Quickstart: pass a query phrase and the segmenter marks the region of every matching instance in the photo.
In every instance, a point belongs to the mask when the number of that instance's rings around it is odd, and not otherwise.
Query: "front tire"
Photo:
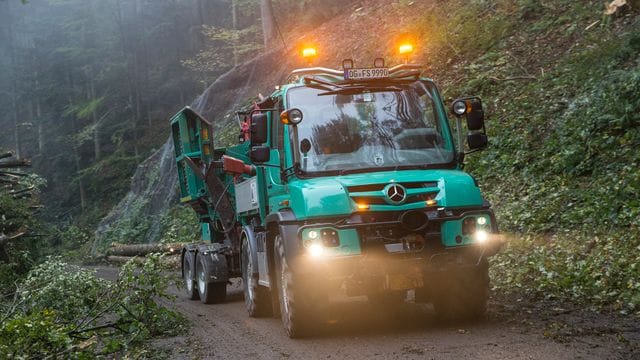
[[[226,297],[226,282],[211,282],[208,276],[207,266],[206,261],[203,256],[198,253],[196,263],[196,276],[197,288],[201,302],[206,304],[221,303],[225,301]]]
[[[302,289],[302,284],[296,282],[298,279],[290,268],[285,255],[284,244],[282,237],[278,234],[275,239],[274,249],[275,257],[276,284],[280,306],[281,319],[288,336],[291,338],[300,338],[309,335],[311,330],[317,323],[317,318],[318,312],[314,310],[309,291],[303,291],[308,289]]]
[[[268,289],[259,285],[253,275],[254,271],[251,259],[249,244],[247,238],[243,237],[241,250],[242,258],[242,273],[244,296],[246,308],[250,317],[255,317],[270,316],[272,312],[271,295]]]
[[[449,279],[438,287],[438,293],[434,295],[433,304],[439,319],[447,321],[469,321],[478,320],[482,318],[486,312],[489,295],[489,285],[490,281],[488,271],[488,262],[484,260],[476,267],[455,270],[450,274],[445,275]]]

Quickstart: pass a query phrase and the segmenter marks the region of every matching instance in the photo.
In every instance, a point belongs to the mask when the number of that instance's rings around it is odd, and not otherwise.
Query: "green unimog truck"
[[[200,219],[203,242],[186,246],[182,252],[182,272],[188,298],[208,303],[224,302],[230,278],[241,277],[248,316],[280,316],[290,338],[307,335],[322,321],[331,293],[339,292],[347,296],[366,296],[372,302],[395,307],[404,301],[408,291],[414,291],[415,302],[432,302],[438,315],[444,318],[479,318],[485,311],[489,286],[487,259],[500,249],[497,222],[475,179],[462,170],[465,155],[488,146],[482,104],[478,97],[459,98],[451,104],[452,121],[434,81],[422,76],[422,66],[410,64],[386,67],[383,59],[376,59],[372,68],[354,68],[352,60],[346,59],[341,70],[314,67],[295,70],[273,94],[237,114],[246,123],[238,145],[216,149],[212,123],[188,107],[171,118],[182,203],[191,205]]]

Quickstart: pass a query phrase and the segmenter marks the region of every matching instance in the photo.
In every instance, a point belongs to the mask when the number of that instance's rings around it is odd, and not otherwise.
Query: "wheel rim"
[[[254,296],[253,292],[254,280],[252,275],[253,273],[252,264],[250,260],[249,259],[245,259],[247,265],[246,266],[246,274],[245,274],[247,290],[247,294],[250,300],[253,300]]]
[[[186,286],[188,292],[191,293],[193,290],[192,271],[190,267],[191,266],[189,266],[185,273],[185,279],[184,279]]]
[[[204,294],[205,292],[205,276],[204,271],[201,270],[203,269],[199,269],[198,274],[198,287],[201,294]]]
[[[289,305],[288,303],[289,297],[287,289],[286,274],[284,270],[284,268],[281,272],[281,282],[280,280],[281,285],[281,289],[283,304],[283,309],[286,314],[289,314]]]

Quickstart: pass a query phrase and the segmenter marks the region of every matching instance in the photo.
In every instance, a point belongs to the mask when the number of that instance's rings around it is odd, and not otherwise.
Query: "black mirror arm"
[[[286,180],[288,180],[289,177],[292,176],[297,173],[300,169],[300,165],[299,163],[295,163],[294,165],[281,171],[281,177]]]
[[[484,147],[482,148],[472,149],[472,150],[464,152],[463,154],[466,155],[473,154],[473,153],[481,151],[485,149]]]

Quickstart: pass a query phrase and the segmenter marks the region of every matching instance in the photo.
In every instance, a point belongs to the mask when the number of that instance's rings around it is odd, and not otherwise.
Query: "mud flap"
[[[205,263],[205,269],[204,269],[206,277],[211,283],[226,283],[229,279],[229,270],[226,255],[230,248],[222,244],[215,243],[213,244],[202,245],[198,246],[198,256],[201,256]]]

